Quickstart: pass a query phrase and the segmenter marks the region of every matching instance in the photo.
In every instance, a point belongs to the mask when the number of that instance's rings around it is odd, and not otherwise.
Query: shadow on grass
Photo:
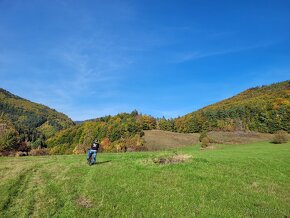
[[[107,160],[109,161],[96,162],[95,165],[103,164],[111,162],[111,160]]]

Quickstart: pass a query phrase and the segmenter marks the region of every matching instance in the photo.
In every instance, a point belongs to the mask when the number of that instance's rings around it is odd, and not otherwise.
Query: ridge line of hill
[[[102,142],[104,150],[119,150],[126,149],[127,146],[137,149],[144,149],[144,130],[149,130],[156,129],[174,132],[185,133],[194,133],[206,131],[255,131],[265,133],[271,133],[282,130],[290,132],[290,80],[261,87],[250,88],[234,96],[185,115],[176,119],[155,118],[151,116],[139,114],[136,110],[129,113],[120,113],[114,116],[107,116],[80,122],[76,126],[73,121],[64,114],[60,113],[55,110],[43,105],[35,103],[12,94],[4,89],[0,89],[0,124],[5,122],[7,127],[5,131],[0,129],[0,149],[14,148],[23,144],[27,147],[33,148],[40,147],[47,147],[55,153],[76,153],[86,149],[90,145],[91,141],[97,138]],[[2,139],[5,134],[14,136],[4,143]],[[7,143],[18,144],[10,147]]]

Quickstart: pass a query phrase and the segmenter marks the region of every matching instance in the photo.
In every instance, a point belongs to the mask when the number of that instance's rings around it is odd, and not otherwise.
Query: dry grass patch
[[[215,150],[218,148],[216,146],[210,145],[206,147],[201,147],[201,150]]]
[[[224,144],[244,144],[262,141],[269,141],[273,138],[272,134],[261,133],[253,132],[246,132],[242,131],[232,132],[224,132],[210,131],[212,132],[208,132],[208,137],[210,138],[211,142],[211,143]]]
[[[188,134],[171,132],[167,131],[155,130],[147,130],[149,131],[144,131],[145,133],[144,137],[145,143],[145,147],[152,151],[157,150],[162,150],[170,148],[174,148],[197,144],[199,140],[199,134],[197,133]]]
[[[176,155],[169,157],[162,157],[154,158],[153,161],[155,164],[173,164],[186,162],[188,160],[192,157],[191,155],[183,154],[176,154]]]
[[[86,208],[91,208],[93,205],[91,200],[83,196],[80,196],[76,201],[79,206]]]

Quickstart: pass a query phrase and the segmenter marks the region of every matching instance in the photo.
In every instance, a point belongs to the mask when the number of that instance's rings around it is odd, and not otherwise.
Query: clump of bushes
[[[201,142],[201,146],[202,148],[206,148],[210,145],[210,141],[209,137],[205,136],[207,137],[202,138]]]
[[[73,150],[73,154],[85,154],[87,152],[87,148],[85,144],[78,144],[78,146],[77,144]]]
[[[207,132],[208,131],[205,131],[201,132],[199,139],[200,142],[202,142],[202,139],[206,137],[208,137]]]
[[[48,155],[49,153],[48,149],[46,148],[42,148],[40,149],[32,149],[28,154],[32,156],[39,156]]]
[[[276,144],[280,144],[288,142],[288,133],[286,131],[280,130],[281,131],[277,131],[274,135],[272,142],[272,143]]]
[[[192,157],[191,155],[181,154],[179,154],[175,153],[175,155],[168,157],[163,157],[153,158],[153,162],[156,164],[173,164],[186,162],[188,160]]]
[[[206,148],[210,145],[211,141],[207,134],[207,131],[203,131],[200,135],[199,140],[201,142],[201,146],[202,148]]]
[[[28,156],[28,152],[25,152],[19,151],[14,155],[17,157]]]

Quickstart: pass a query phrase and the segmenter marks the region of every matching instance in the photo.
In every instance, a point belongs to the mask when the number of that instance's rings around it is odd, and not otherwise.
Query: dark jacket
[[[100,147],[99,143],[93,143],[91,147],[91,151],[92,150],[98,151],[99,149],[99,145]]]

